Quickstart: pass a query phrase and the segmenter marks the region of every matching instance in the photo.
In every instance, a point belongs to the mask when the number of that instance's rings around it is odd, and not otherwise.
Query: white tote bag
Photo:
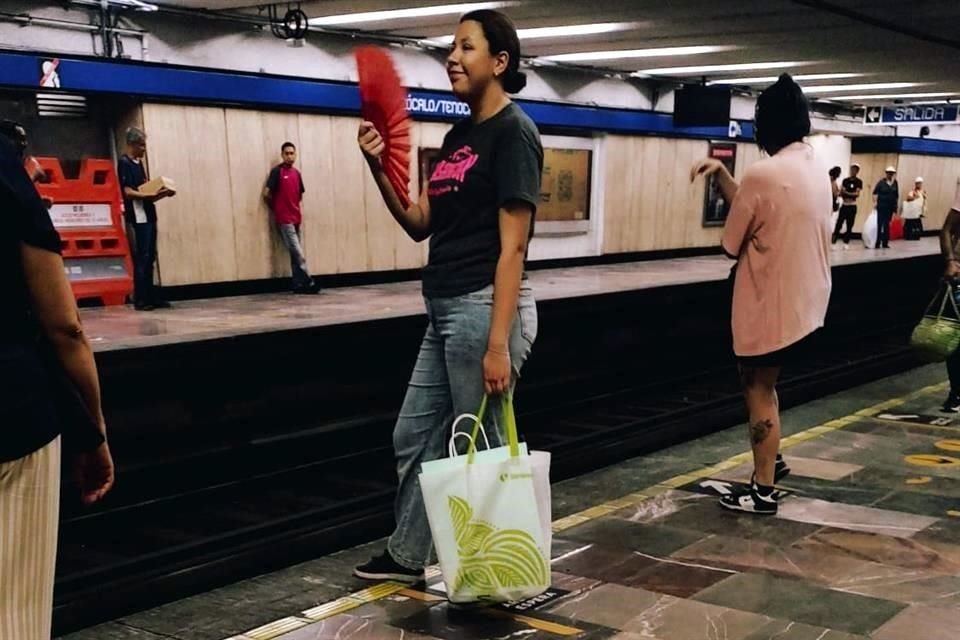
[[[423,463],[419,479],[435,548],[450,602],[511,602],[540,595],[550,586],[550,564],[552,537],[551,498],[549,475],[550,453],[529,451],[519,443],[511,397],[504,394],[503,400],[508,446],[476,451],[476,441],[480,434],[487,440],[481,424],[487,403],[485,397],[477,416],[466,414],[455,421],[449,447],[450,458]],[[470,445],[468,455],[456,456],[454,441],[459,437],[469,438]],[[474,419],[475,427],[472,435],[456,432],[456,425],[464,418]]]

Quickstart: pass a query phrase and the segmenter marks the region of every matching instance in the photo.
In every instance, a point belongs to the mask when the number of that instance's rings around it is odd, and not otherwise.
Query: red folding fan
[[[395,190],[405,208],[410,206],[411,200],[409,195],[411,142],[410,137],[411,121],[406,109],[407,94],[401,83],[390,56],[385,50],[373,45],[356,48],[355,53],[358,69],[361,104],[361,114],[364,119],[372,122],[384,140],[385,146],[381,159],[385,174]]]

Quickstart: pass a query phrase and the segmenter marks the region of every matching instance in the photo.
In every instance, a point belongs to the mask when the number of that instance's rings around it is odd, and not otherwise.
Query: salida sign
[[[960,112],[960,105],[913,105],[915,106],[875,107],[868,107],[865,112],[864,121],[866,125],[897,125],[920,124],[960,124],[958,120],[958,112]]]

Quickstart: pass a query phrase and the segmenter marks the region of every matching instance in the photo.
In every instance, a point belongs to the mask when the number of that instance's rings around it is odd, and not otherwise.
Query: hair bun
[[[503,82],[504,90],[509,93],[517,93],[526,87],[527,79],[525,72],[515,71],[506,75]]]

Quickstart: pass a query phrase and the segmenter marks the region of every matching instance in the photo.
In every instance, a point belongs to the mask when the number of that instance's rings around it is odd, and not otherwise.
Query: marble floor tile
[[[936,522],[936,518],[909,514],[861,506],[850,505],[800,497],[792,496],[780,504],[776,519],[788,520],[816,525],[823,527],[831,527],[872,532],[897,537],[909,537]]]
[[[579,597],[558,602],[545,608],[544,611],[571,620],[574,625],[582,621],[622,630],[629,620],[636,616],[637,612],[656,606],[659,601],[672,597],[616,584],[602,584],[593,589],[582,593]]]
[[[769,623],[771,619],[765,616],[653,593],[643,590],[614,585],[602,585],[586,594],[579,600],[558,605],[550,612],[575,621],[585,621],[633,633],[614,637],[666,640],[682,639],[687,640],[739,640]]]
[[[789,620],[855,634],[866,635],[887,622],[906,607],[902,604],[818,587],[802,581],[763,574],[738,574],[725,581],[717,584],[694,596],[693,600],[762,614],[775,618]]]
[[[884,535],[872,532],[826,528],[812,535],[803,542],[820,544],[823,554],[831,556],[838,555],[911,570],[922,570],[946,574],[960,574],[960,565],[951,558],[945,557],[935,550],[914,539],[897,536]]]
[[[350,614],[342,614],[337,616],[306,626],[279,637],[279,640],[436,640],[433,636],[420,634],[404,629],[390,626],[382,621],[367,619],[361,616]]]
[[[900,579],[885,583],[875,584],[866,583],[842,588],[842,590],[867,596],[900,602],[910,605],[921,605],[942,608],[960,608],[960,576],[954,575],[938,575],[915,578],[906,575]]]
[[[634,505],[615,512],[610,515],[636,523],[653,523],[662,524],[662,519],[692,504],[711,501],[709,495],[673,490],[669,490]]]
[[[625,549],[612,549],[596,545],[592,545],[582,551],[565,559],[553,562],[552,567],[553,571],[612,583],[625,584],[639,576],[644,570],[648,569],[656,564],[656,560],[641,556]]]
[[[791,473],[786,482],[798,477],[813,478],[831,481],[840,480],[864,468],[860,465],[790,455],[789,453],[784,457],[791,469]],[[717,478],[744,482],[749,481],[753,472],[753,464],[745,464],[725,472],[717,474]]]
[[[956,640],[960,629],[960,609],[954,608],[910,607],[881,627],[871,637],[875,640]]]
[[[726,511],[718,504],[714,497],[706,501],[700,502],[655,521],[658,524],[672,528],[686,529],[716,535],[725,535],[746,540],[757,540],[777,545],[787,544],[815,532],[823,525],[815,522],[811,524],[797,521],[786,522],[772,518],[759,518],[755,516]],[[781,504],[780,509],[795,499],[791,496]]]
[[[960,512],[960,498],[939,496],[928,493],[897,491],[877,501],[874,506],[884,509],[939,518],[949,517],[950,512]]]
[[[823,628],[790,621],[778,620],[773,620],[769,624],[742,640],[867,640],[866,636],[852,634],[840,631]]]
[[[833,553],[829,547],[804,539],[782,548],[759,541],[747,541],[725,536],[715,536],[676,552],[673,557],[680,560],[698,565],[745,572],[759,572],[806,581],[810,583],[832,588],[865,583],[872,584],[883,581],[891,582],[900,580],[904,574],[914,576],[930,574],[912,571]]]
[[[577,541],[596,542],[606,547],[637,551],[656,556],[665,556],[703,537],[702,533],[668,527],[637,523],[614,517],[608,517],[592,521],[562,532],[563,538]]]

